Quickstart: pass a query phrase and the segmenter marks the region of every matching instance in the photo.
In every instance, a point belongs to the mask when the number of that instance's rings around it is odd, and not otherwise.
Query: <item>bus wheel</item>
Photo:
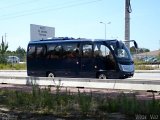
[[[107,79],[106,75],[102,73],[103,74],[99,74],[98,77],[100,79]]]
[[[54,78],[56,76],[51,72],[49,72],[48,75],[48,77]]]

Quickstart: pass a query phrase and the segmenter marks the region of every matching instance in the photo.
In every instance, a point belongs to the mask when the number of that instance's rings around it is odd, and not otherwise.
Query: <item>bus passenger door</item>
[[[79,64],[80,66],[79,61],[79,43],[67,43],[63,44],[63,61],[62,63],[63,67],[62,72],[63,70],[63,74],[66,78],[67,76],[70,77],[79,77]]]
[[[54,73],[56,75],[54,76],[59,76],[63,75],[62,71],[63,67],[62,62],[62,46],[59,44],[49,44],[47,45],[47,49],[46,62],[47,60],[46,66],[47,70],[46,68],[47,74],[50,72]]]
[[[91,43],[83,43],[81,47],[82,52],[81,59],[81,70],[80,71],[81,77],[95,77],[96,75],[95,69],[94,66],[93,50],[93,44]]]
[[[113,55],[111,49],[110,51],[109,47],[101,43],[96,43],[94,49],[95,65],[96,63],[97,69],[98,74],[103,73],[103,74],[105,73],[108,79],[109,78],[111,77],[109,76],[113,76],[114,78],[114,74],[112,74],[116,72],[116,63]]]

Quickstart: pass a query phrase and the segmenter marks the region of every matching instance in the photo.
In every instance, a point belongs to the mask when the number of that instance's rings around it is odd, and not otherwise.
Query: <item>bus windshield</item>
[[[129,59],[133,59],[132,58],[127,47],[126,47],[124,43],[120,42],[119,43],[118,47],[116,44],[112,44],[110,45],[115,54],[116,57],[121,60]]]

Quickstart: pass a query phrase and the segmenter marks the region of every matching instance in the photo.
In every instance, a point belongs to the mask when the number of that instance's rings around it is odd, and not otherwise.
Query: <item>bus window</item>
[[[132,58],[127,52],[128,50],[126,48],[122,47],[123,48],[118,48],[117,51],[117,57],[121,59],[121,58],[126,59],[131,59]]]
[[[51,59],[54,58],[55,54],[54,50],[56,46],[57,45],[50,44],[52,45],[48,45],[47,48],[47,59]]]
[[[110,50],[108,49],[109,48],[103,45],[101,45],[100,49],[102,53],[102,56],[105,57],[109,55],[110,54]]]
[[[127,55],[125,50],[121,49],[118,49],[118,57],[121,57],[119,58],[124,57],[128,57],[125,55]]]
[[[91,44],[90,44],[83,45],[83,49],[82,47],[83,53],[83,57],[92,57],[92,45]]]
[[[100,45],[98,44],[94,46],[94,57],[98,57],[102,56],[102,51],[100,49]]]
[[[132,59],[131,55],[130,55],[128,50],[124,45],[123,43],[120,48],[119,46],[118,48],[115,46],[111,45],[112,51],[113,49],[116,56],[117,57],[120,59]]]
[[[48,45],[47,48],[48,49],[47,52],[47,59],[56,59],[60,58],[62,49],[62,46],[61,45],[57,45],[51,44],[52,45]]]
[[[30,45],[28,48],[28,57],[29,59],[34,58],[35,54],[35,46],[34,45]]]
[[[115,61],[113,56],[112,53],[108,47],[102,44],[95,44],[94,47],[94,56],[96,59],[97,63],[100,69],[101,67],[101,69],[114,70],[115,68]],[[104,67],[105,68],[102,67],[103,65]]]
[[[45,51],[43,46],[37,46],[36,51],[36,58],[41,58],[45,55],[44,54]]]
[[[57,45],[56,47],[55,45],[54,54],[54,58],[61,58],[62,52],[62,46],[61,45]]]
[[[102,56],[105,57],[110,61],[114,61],[113,55],[108,47],[104,45],[101,45],[100,49],[102,52]]]
[[[95,44],[94,49],[94,56],[97,57],[105,57],[111,55],[111,52],[108,47],[102,44]]]
[[[63,58],[76,58],[79,54],[79,49],[77,43],[67,43],[63,45]]]

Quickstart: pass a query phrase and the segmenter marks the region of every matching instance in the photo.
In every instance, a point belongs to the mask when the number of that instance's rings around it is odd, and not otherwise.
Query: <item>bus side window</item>
[[[82,47],[83,52],[81,53],[83,53],[83,57],[92,57],[92,45],[90,44],[87,44],[83,45],[83,49]]]
[[[101,44],[98,48],[100,49],[101,53],[101,57],[106,58],[109,60],[109,59],[112,60],[114,59],[112,54],[109,48],[106,46],[102,44],[102,46]]]
[[[51,44],[49,45],[47,45],[47,56],[46,54],[47,59],[56,59],[60,58],[62,50],[62,46],[61,45]]]
[[[54,58],[54,52],[55,54],[54,50],[56,46],[51,44],[52,45],[47,45],[47,59],[51,59]]]
[[[79,54],[79,49],[77,43],[70,43],[68,44],[69,43],[63,45],[63,58],[76,58]]]
[[[61,57],[62,53],[62,46],[60,45],[56,45],[58,46],[55,46],[53,58],[57,58],[57,59]]]
[[[102,44],[95,44],[94,49],[94,57],[99,57],[108,58],[112,58],[112,54],[109,48],[106,46]]]
[[[100,46],[102,45],[98,44],[95,44],[94,47],[94,57],[98,57],[102,56],[102,51],[100,50]]]
[[[30,45],[28,48],[28,58],[31,59],[35,57],[35,46],[34,45]]]
[[[44,53],[45,51],[43,46],[37,46],[36,51],[36,58],[40,58],[44,57]]]
[[[101,44],[100,49],[102,53],[102,56],[105,57],[111,54],[109,48],[103,45],[102,46]]]

